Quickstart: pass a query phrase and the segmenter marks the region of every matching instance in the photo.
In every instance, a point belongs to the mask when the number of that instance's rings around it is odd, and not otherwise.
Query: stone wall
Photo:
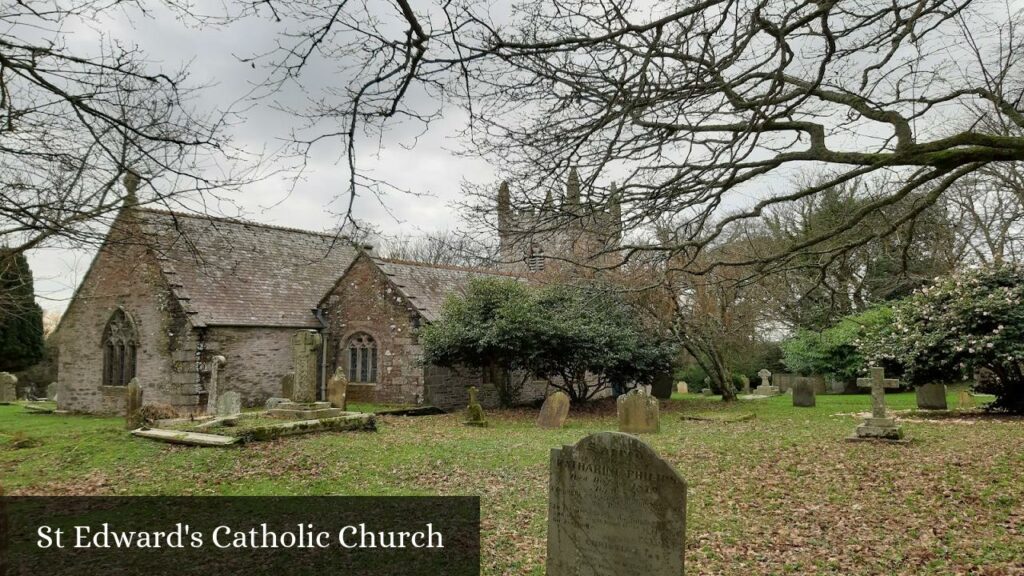
[[[482,407],[491,408],[499,406],[499,396],[495,384],[478,369],[462,367],[452,369],[428,365],[425,370],[425,403],[446,410],[453,410],[465,407],[468,401],[467,386],[475,386],[479,388],[478,399]],[[547,382],[542,380],[527,381],[520,395],[520,403],[529,403],[545,397],[548,387]],[[521,378],[521,375],[514,374],[512,378]]]
[[[326,331],[328,372],[333,373],[338,366],[347,368],[347,357],[344,353],[350,336],[362,332],[369,334],[376,341],[378,352],[378,377],[374,386],[350,382],[348,396],[350,401],[358,401],[404,404],[415,404],[424,402],[423,369],[419,364],[421,352],[416,336],[415,320],[418,316],[388,281],[386,276],[367,258],[358,258],[341,281],[333,288],[323,303],[328,327]]]
[[[146,403],[163,402],[178,405],[194,405],[197,400],[195,386],[183,388],[171,383],[171,356],[173,351],[190,345],[192,335],[182,310],[162,275],[157,260],[132,238],[138,238],[137,229],[123,213],[118,219],[108,241],[96,256],[54,336],[58,350],[58,392],[60,409],[85,412],[114,414],[123,412],[126,392],[124,386],[102,386],[104,351],[102,341],[104,330],[113,313],[121,306],[134,322],[139,340],[137,353],[136,374],[143,389]]]
[[[225,356],[226,364],[222,366],[219,393],[235,391],[240,392],[244,406],[262,406],[270,396],[282,397],[285,393],[283,387],[285,378],[291,375],[293,362],[289,340],[299,328],[245,327],[216,327],[206,328],[203,378],[204,384],[209,378],[207,362],[215,355]]]

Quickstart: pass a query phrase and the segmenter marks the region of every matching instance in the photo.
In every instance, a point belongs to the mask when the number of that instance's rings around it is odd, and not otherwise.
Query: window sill
[[[127,386],[101,385],[100,390],[103,394],[108,395],[123,395],[127,393]]]

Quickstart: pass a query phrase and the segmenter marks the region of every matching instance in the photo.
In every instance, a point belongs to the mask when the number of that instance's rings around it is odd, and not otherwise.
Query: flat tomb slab
[[[178,430],[156,429],[138,429],[131,432],[135,436],[171,443],[200,446],[215,447],[229,446],[239,442],[241,438],[212,434],[182,431]]]
[[[688,421],[721,422],[726,423],[739,422],[751,420],[755,418],[755,413],[743,413],[733,414],[729,413],[719,414],[710,413],[706,414],[690,414],[681,416],[681,420]]]
[[[276,424],[247,428],[238,432],[239,438],[248,441],[255,441],[270,440],[278,437],[324,431],[376,431],[376,418],[374,414],[344,412],[339,410],[341,415],[329,418],[290,421]]]

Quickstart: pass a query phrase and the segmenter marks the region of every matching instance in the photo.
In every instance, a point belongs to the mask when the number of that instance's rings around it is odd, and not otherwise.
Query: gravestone
[[[677,383],[677,392],[680,394],[687,394],[688,392],[688,385],[685,381],[681,381]]]
[[[218,396],[217,400],[216,413],[217,417],[221,418],[237,416],[241,413],[241,397],[239,393],[235,391],[228,391]]]
[[[658,399],[666,400],[671,398],[673,379],[673,374],[670,372],[661,372],[656,375],[651,386],[651,394]]]
[[[658,400],[641,389],[636,387],[628,393],[619,397],[617,403],[618,428],[620,432],[635,433],[657,433],[660,429],[659,409]]]
[[[707,388],[702,389],[702,395],[705,396],[713,396],[713,392],[711,388],[707,386]]]
[[[885,402],[885,389],[895,389],[899,387],[899,381],[895,379],[886,379],[884,375],[884,369],[880,367],[871,367],[869,378],[858,378],[857,383],[858,387],[871,388],[872,406],[872,415],[856,428],[856,434],[850,439],[872,439],[898,441],[902,440],[903,436],[902,428],[887,413]]]
[[[631,575],[656,576],[682,576],[684,572],[684,556],[687,484],[675,469],[638,438],[625,434],[602,432],[585,437],[575,445],[552,449],[550,459],[546,576],[620,576]]]
[[[126,388],[126,429],[134,430],[142,426],[143,420],[141,411],[143,400],[143,391],[137,378],[132,378]]]
[[[750,379],[745,375],[740,375],[739,378],[742,385],[742,393],[748,396],[751,392],[750,383]]]
[[[815,389],[810,379],[805,377],[795,378],[792,398],[794,407],[814,407],[816,403]]]
[[[17,399],[17,390],[16,386],[18,380],[16,376],[7,372],[0,372],[0,404],[9,404],[15,402]]]
[[[771,384],[772,372],[766,369],[762,369],[757,373],[761,380],[761,384],[754,390],[754,395],[771,396],[778,394],[778,389]]]
[[[570,399],[567,394],[559,390],[548,396],[544,402],[537,420],[537,426],[541,428],[552,429],[557,429],[563,426],[568,416],[570,405]]]
[[[932,383],[919,386],[916,391],[916,399],[918,408],[924,410],[948,410],[946,395],[946,385],[939,383]]]
[[[466,419],[463,423],[468,426],[485,427],[487,426],[484,412],[477,398],[478,389],[473,385],[467,388],[470,397],[466,412]]]
[[[226,357],[219,355],[211,358],[211,368],[210,381],[208,387],[208,393],[206,410],[207,414],[213,414],[215,410],[220,415],[218,396],[220,384],[220,367],[226,363]]]
[[[338,367],[333,375],[327,383],[328,400],[333,407],[343,410],[347,410],[347,394],[348,380],[342,367]]]
[[[711,381],[710,377],[705,377],[703,381],[704,387],[701,391],[706,394],[708,393],[706,392],[711,390]]]
[[[57,401],[58,391],[58,386],[56,382],[52,382],[47,386],[46,391],[47,395],[47,399],[53,401]]]
[[[317,357],[323,339],[320,334],[311,330],[296,331],[292,338],[293,376],[291,400],[300,404],[316,402],[317,369]]]
[[[967,409],[972,409],[976,407],[976,403],[973,397],[966,389],[961,389],[958,395],[958,409],[964,410]]]

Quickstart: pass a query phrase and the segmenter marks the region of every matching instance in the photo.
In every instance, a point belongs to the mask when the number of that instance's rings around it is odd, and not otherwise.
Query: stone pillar
[[[137,378],[133,378],[129,383],[126,390],[126,429],[130,430],[134,430],[142,426],[143,422],[141,411],[143,403],[143,391]]]
[[[308,404],[316,401],[317,357],[322,341],[321,335],[315,331],[309,330],[296,331],[292,338],[293,372],[293,382],[292,401],[296,403]]]
[[[226,363],[226,357],[219,355],[212,357],[211,366],[210,382],[208,388],[208,396],[206,410],[206,414],[214,414],[217,410],[217,405],[220,383],[220,367]]]

